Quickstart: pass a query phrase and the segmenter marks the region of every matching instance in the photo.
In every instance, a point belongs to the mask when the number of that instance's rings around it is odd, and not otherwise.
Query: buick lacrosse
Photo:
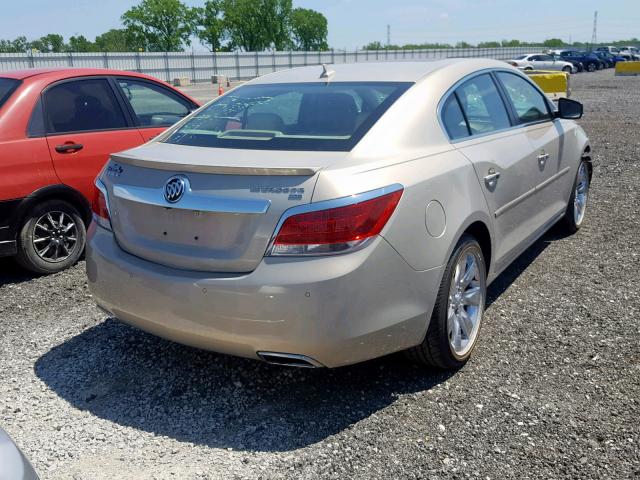
[[[430,62],[376,63],[305,67],[262,76],[222,95],[143,146],[113,155],[96,181],[92,224],[88,232],[87,263],[88,282],[99,306],[115,318],[162,337],[201,348],[298,367],[338,367],[406,349],[413,359],[442,368],[457,368],[469,359],[481,328],[487,285],[556,221],[572,233],[583,223],[592,170],[588,137],[573,120],[582,116],[582,104],[562,98],[556,107],[525,75],[503,62],[481,59],[453,59]]]

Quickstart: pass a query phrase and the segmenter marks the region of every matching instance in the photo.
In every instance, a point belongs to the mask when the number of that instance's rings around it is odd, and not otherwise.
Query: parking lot
[[[83,262],[60,274],[34,278],[6,259],[0,259],[0,424],[17,442],[44,479],[178,478],[184,479],[251,478],[522,478],[637,478],[640,474],[640,303],[638,288],[640,251],[640,77],[615,77],[611,69],[572,76],[573,98],[585,103],[585,115],[580,122],[592,140],[594,175],[586,223],[576,236],[563,237],[552,229],[492,284],[480,342],[473,357],[461,371],[446,374],[412,365],[400,354],[337,370],[295,370],[194,349],[165,341],[110,319],[95,307],[86,285]],[[218,93],[216,87],[203,85],[185,90],[202,100]]]

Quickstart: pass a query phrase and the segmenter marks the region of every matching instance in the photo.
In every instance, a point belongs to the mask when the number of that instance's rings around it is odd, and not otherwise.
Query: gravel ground
[[[456,374],[444,374],[410,365],[399,355],[330,371],[293,370],[197,350],[164,341],[109,319],[95,308],[86,286],[83,263],[58,275],[32,279],[8,261],[0,261],[0,421],[34,463],[44,479],[173,478],[197,479],[232,478],[612,478],[640,478],[640,308],[637,274],[640,263],[640,128],[640,78],[614,78],[612,70],[574,76],[574,96],[585,103],[586,115],[581,122],[593,142],[595,173],[586,224],[578,234],[564,238],[552,231],[533,246],[492,285],[482,334],[474,358]]]

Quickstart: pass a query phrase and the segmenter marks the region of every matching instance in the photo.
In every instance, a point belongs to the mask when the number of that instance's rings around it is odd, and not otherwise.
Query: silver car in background
[[[217,98],[146,145],[114,155],[96,181],[93,222],[88,234],[87,269],[89,285],[98,304],[113,317],[159,336],[196,347],[288,365],[338,367],[406,349],[418,361],[444,368],[458,368],[468,360],[479,335],[488,284],[551,226],[560,220],[568,231],[575,233],[583,222],[591,174],[590,149],[586,134],[573,120],[582,114],[582,104],[561,98],[557,109],[523,73],[497,60],[453,59],[431,62],[377,63],[300,68],[262,76]]]
[[[572,63],[561,60],[552,55],[541,53],[536,54],[530,54],[518,56],[511,60],[507,61],[508,64],[523,70],[552,70],[563,71],[567,73],[576,73],[578,70]]]

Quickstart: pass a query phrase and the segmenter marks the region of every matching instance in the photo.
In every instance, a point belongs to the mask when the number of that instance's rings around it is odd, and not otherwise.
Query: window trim
[[[53,82],[46,86],[40,93],[40,97],[38,101],[42,101],[42,112],[44,124],[44,137],[54,137],[66,135],[76,135],[88,133],[105,132],[119,131],[137,129],[128,111],[123,104],[119,95],[114,91],[113,86],[108,75],[93,75],[87,76],[72,77]],[[46,103],[44,99],[45,94],[52,88],[60,85],[66,83],[78,81],[86,81],[89,80],[106,80],[119,108],[125,120],[126,125],[122,127],[103,129],[79,130],[64,132],[48,132]],[[32,116],[36,109],[33,109]]]
[[[120,101],[126,109],[135,127],[139,129],[169,128],[178,122],[167,125],[148,126],[140,124],[138,117],[130,102],[119,83],[120,80],[131,81],[153,85],[169,95],[167,96],[176,98],[178,102],[183,104],[189,111],[185,118],[199,108],[201,107],[186,97],[175,91],[166,87],[160,83],[152,81],[148,79],[124,75],[116,75],[109,78],[112,88],[116,91]]]
[[[436,111],[439,124],[444,135],[448,140],[450,144],[454,144],[498,134],[547,122],[555,122],[555,118],[553,114],[553,110],[549,102],[544,94],[537,85],[532,82],[524,75],[507,68],[497,68],[493,67],[476,71],[463,77],[457,81],[444,93],[439,102]],[[548,107],[551,112],[551,118],[533,123],[514,123],[515,119],[511,118],[513,114],[508,103],[504,105],[510,118],[512,126],[490,132],[479,134],[473,134],[469,136],[457,139],[451,139],[444,125],[442,114],[444,104],[450,95],[454,93],[460,85],[467,81],[483,74],[490,73],[496,83],[497,81],[493,72],[505,72],[519,75],[531,84],[544,96]],[[502,85],[498,83],[497,87],[504,103],[505,101],[502,90]]]

